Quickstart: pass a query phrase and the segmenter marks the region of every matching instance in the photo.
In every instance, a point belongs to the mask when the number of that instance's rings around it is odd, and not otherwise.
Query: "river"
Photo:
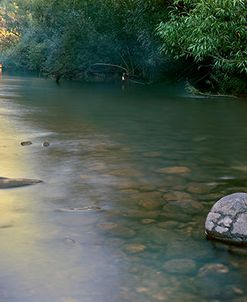
[[[227,246],[209,241],[205,238],[204,225],[207,214],[214,202],[223,196],[235,192],[247,192],[247,129],[246,125],[247,102],[236,99],[190,97],[184,92],[183,85],[139,86],[122,87],[118,85],[63,82],[59,86],[51,80],[32,76],[12,76],[4,75],[0,80],[0,176],[42,179],[43,183],[21,188],[0,190],[0,302],[140,302],[171,301],[176,302],[231,301],[242,302],[247,301],[247,267],[245,250]],[[31,146],[21,146],[20,141],[33,141]],[[49,141],[50,147],[42,147],[44,141]]]

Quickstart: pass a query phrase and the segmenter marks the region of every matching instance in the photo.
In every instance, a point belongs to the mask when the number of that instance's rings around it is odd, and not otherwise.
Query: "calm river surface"
[[[42,179],[44,183],[22,188],[0,190],[0,302],[149,302],[162,301],[183,302],[206,301],[247,301],[247,257],[244,250],[224,246],[207,241],[204,234],[204,224],[207,213],[215,201],[224,195],[235,192],[247,192],[247,102],[233,99],[208,99],[187,97],[182,87],[126,87],[97,84],[65,83],[58,86],[52,81],[43,78],[10,76],[0,78],[0,176]],[[21,146],[20,141],[32,140],[33,144],[29,146]],[[45,141],[50,141],[50,146],[46,148],[41,145]]]

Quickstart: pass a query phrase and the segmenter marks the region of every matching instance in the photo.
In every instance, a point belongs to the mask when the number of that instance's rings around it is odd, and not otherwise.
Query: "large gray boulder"
[[[209,213],[206,220],[205,227],[206,233],[209,238],[217,239],[220,240],[235,244],[240,244],[247,245],[247,193],[235,193],[226,196],[217,201],[212,208]]]

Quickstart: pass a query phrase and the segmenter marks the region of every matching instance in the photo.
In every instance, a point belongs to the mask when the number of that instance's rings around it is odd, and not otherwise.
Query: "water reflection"
[[[44,180],[45,184],[13,190],[1,190],[1,255],[0,294],[5,301],[84,301],[88,302],[119,301],[215,301],[219,300],[240,301],[246,299],[245,278],[245,257],[242,250],[230,249],[206,241],[204,235],[204,222],[207,212],[215,200],[226,194],[236,191],[246,191],[246,164],[245,125],[246,107],[235,101],[200,101],[186,98],[170,88],[128,89],[122,91],[120,87],[82,85],[77,83],[65,83],[59,87],[45,79],[9,77],[2,80],[1,87],[4,95],[1,99],[0,123],[1,137],[0,155],[2,176],[38,178]],[[19,144],[23,138],[32,140],[33,145],[24,147]],[[41,146],[45,139],[51,143],[47,149]]]

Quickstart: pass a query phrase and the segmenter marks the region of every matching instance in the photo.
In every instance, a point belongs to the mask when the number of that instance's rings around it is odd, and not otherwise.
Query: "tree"
[[[164,62],[164,58],[159,52],[159,37],[155,35],[156,24],[166,17],[168,1],[160,0],[123,0],[119,1],[111,0],[75,0],[71,1],[63,0],[18,0],[14,1],[18,7],[18,14],[20,26],[19,31],[20,39],[11,47],[7,46],[6,63],[12,62],[22,68],[34,70],[57,77],[82,77],[91,64],[98,63],[108,63],[120,65],[128,69],[129,73],[146,78],[152,78],[157,68]]]
[[[167,22],[161,22],[157,30],[163,42],[161,51],[172,56],[176,59],[183,58],[195,62],[197,68],[205,66],[205,79],[210,84],[210,88],[217,90],[223,93],[237,93],[246,92],[247,72],[247,4],[245,0],[186,0],[182,1],[174,1],[173,6],[170,12],[170,20]]]
[[[0,51],[4,51],[12,46],[16,44],[20,37],[18,30],[17,11],[17,6],[15,2],[13,1],[8,1],[10,2],[3,1],[0,8]]]

